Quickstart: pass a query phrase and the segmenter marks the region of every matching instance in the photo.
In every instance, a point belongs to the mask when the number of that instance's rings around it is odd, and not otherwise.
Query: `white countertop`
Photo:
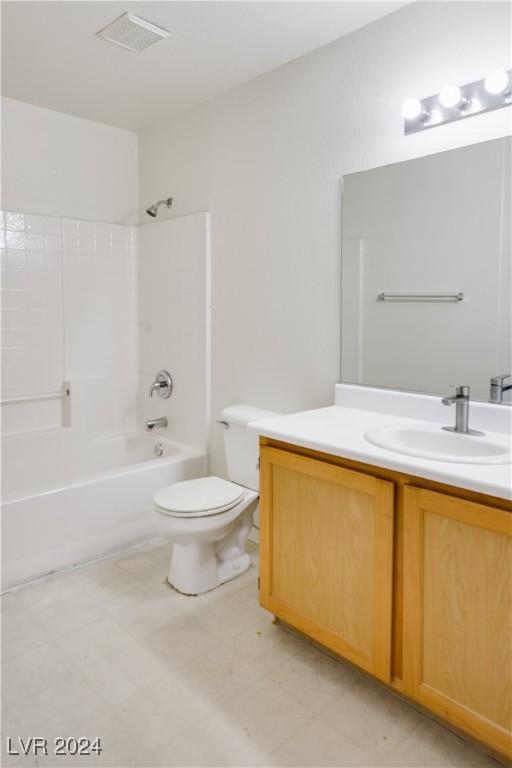
[[[260,420],[250,423],[249,429],[267,437],[321,452],[389,469],[453,486],[506,499],[512,499],[512,464],[468,464],[431,460],[398,453],[373,445],[365,439],[364,435],[370,428],[389,424],[406,426],[431,424],[440,421],[437,411],[425,419],[414,418],[397,415],[396,402],[393,407],[393,413],[338,405]],[[422,405],[421,401],[439,399],[426,396],[406,396],[409,407],[403,410],[411,414],[411,398],[418,398],[418,404]],[[494,422],[493,407],[482,404],[481,409],[486,410]],[[451,423],[452,414],[447,408],[443,423]],[[502,413],[506,423],[509,419],[509,413]],[[337,402],[344,400],[337,391]],[[368,407],[369,403],[359,403]],[[478,428],[479,424],[469,424]],[[498,429],[502,436],[504,430]],[[373,401],[372,408],[377,406]],[[475,411],[479,411],[477,403]]]

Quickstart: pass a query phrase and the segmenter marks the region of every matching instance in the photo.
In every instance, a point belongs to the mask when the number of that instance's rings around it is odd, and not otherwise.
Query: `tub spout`
[[[154,419],[147,419],[145,422],[145,428],[147,431],[151,431],[155,428],[164,428],[168,426],[168,421],[166,417],[161,417]]]

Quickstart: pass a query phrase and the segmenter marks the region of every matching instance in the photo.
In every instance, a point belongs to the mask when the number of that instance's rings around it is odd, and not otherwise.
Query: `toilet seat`
[[[162,514],[178,517],[202,517],[214,515],[230,510],[239,503],[244,495],[244,490],[241,486],[214,476],[179,482],[161,489],[154,496],[155,505]]]

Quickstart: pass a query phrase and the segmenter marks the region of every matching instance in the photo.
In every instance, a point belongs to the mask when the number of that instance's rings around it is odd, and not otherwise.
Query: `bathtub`
[[[97,439],[63,429],[35,434],[10,436],[2,440],[2,591],[42,575],[89,560],[149,538],[156,534],[152,516],[152,498],[157,489],[167,484],[204,475],[206,467],[206,454],[202,451],[170,441],[157,434],[140,433]]]

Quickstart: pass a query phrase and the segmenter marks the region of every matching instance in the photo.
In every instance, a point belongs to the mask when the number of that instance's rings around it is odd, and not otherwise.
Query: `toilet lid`
[[[208,513],[213,514],[217,511],[224,511],[231,508],[243,497],[244,489],[235,484],[213,476],[179,482],[161,489],[154,495],[154,502],[160,509],[176,514],[190,515],[194,513],[198,515]]]

